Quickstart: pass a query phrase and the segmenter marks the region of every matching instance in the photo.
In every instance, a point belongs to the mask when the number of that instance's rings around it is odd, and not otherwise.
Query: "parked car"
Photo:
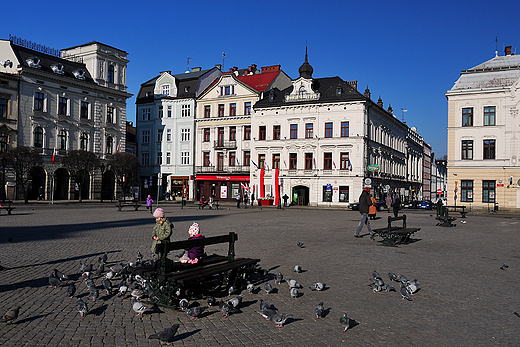
[[[378,201],[377,204],[377,210],[380,211],[384,211],[386,208],[386,203],[381,201]],[[359,202],[357,202],[349,204],[349,208],[354,211],[359,211]]]
[[[430,209],[432,208],[433,204],[431,200],[423,200],[418,204],[418,208],[423,209],[431,210]]]
[[[419,202],[415,200],[407,200],[401,204],[401,207],[404,209],[414,209],[418,207]]]

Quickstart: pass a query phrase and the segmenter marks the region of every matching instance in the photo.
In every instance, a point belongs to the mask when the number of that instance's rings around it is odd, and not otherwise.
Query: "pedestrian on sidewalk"
[[[363,236],[359,235],[364,225],[366,224],[372,240],[374,235],[369,222],[368,217],[369,208],[372,204],[369,193],[370,189],[369,187],[365,187],[362,192],[359,198],[359,211],[361,215],[361,219],[357,228],[354,236],[360,238]]]
[[[239,192],[236,197],[237,207],[237,209],[240,209],[241,196]]]
[[[370,197],[372,205],[369,208],[369,212],[368,216],[369,216],[371,220],[375,220],[375,219],[377,212],[377,201],[370,193]]]
[[[395,198],[392,207],[393,207],[393,211],[394,217],[397,217],[401,202],[400,197],[397,195],[395,195]]]
[[[392,202],[392,198],[391,194],[388,194],[386,198],[386,205],[388,213],[390,213],[391,206],[393,201]]]
[[[148,195],[147,199],[146,200],[146,204],[147,208],[150,212],[152,215],[152,205],[155,203],[151,197],[151,195]]]

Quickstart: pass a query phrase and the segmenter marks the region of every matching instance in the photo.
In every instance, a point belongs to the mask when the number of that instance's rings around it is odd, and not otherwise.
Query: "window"
[[[229,129],[229,141],[236,141],[236,128],[235,126],[231,126]]]
[[[296,170],[297,168],[297,153],[290,153],[289,156],[289,170]]]
[[[208,167],[206,166],[210,166],[210,153],[208,152],[203,152],[203,166]]]
[[[266,140],[266,126],[259,126],[259,141],[264,140]]]
[[[223,117],[224,115],[224,111],[225,107],[224,104],[219,104],[218,107],[218,117]]]
[[[333,136],[333,123],[331,122],[327,122],[329,123],[325,123],[325,138],[332,138]]]
[[[234,94],[234,85],[230,85],[232,86],[221,86],[221,95],[230,95]]]
[[[163,117],[163,106],[159,106],[158,111],[158,116],[161,120]]]
[[[244,140],[250,140],[251,138],[251,126],[249,125],[245,125],[243,129],[244,131]]]
[[[43,129],[40,127],[36,127],[34,130],[33,134],[34,136],[34,147],[37,148],[43,148]]]
[[[290,127],[290,138],[293,139],[297,139],[298,125],[296,124],[291,124]]]
[[[483,143],[483,147],[484,151],[483,155],[483,159],[495,159],[495,140],[484,140]]]
[[[229,154],[229,165],[230,167],[234,167],[236,162],[236,152],[232,151],[230,151]]]
[[[181,129],[181,141],[190,141],[190,129],[188,128],[185,128]]]
[[[258,154],[258,163],[259,169],[264,169],[265,167],[265,154]]]
[[[62,130],[59,131],[58,136],[58,150],[66,150],[67,148],[67,135],[66,131],[62,129]]]
[[[280,169],[280,154],[278,153],[276,153],[272,155],[272,168],[275,169]]]
[[[149,143],[150,141],[150,131],[148,130],[143,130],[142,133],[142,143]]]
[[[349,187],[347,186],[339,186],[339,202],[349,202]]]
[[[114,83],[114,74],[115,76],[114,69],[114,65],[110,65],[112,64],[108,65],[108,72],[107,81],[110,83]]]
[[[217,152],[217,171],[223,171],[224,169],[224,156],[222,152]]]
[[[209,105],[205,105],[204,108],[204,118],[210,118],[211,112],[211,106]]]
[[[494,126],[495,124],[495,114],[496,114],[495,110],[496,110],[495,106],[486,106],[488,107],[484,107],[484,125],[487,126]]]
[[[182,151],[181,154],[181,164],[184,165],[188,165],[190,164],[190,160],[189,151]]]
[[[461,180],[461,202],[473,202],[473,181],[471,180]]]
[[[34,98],[34,111],[44,111],[44,93],[38,92],[36,92]]]
[[[58,108],[58,115],[67,115],[67,111],[68,99],[64,97],[59,97]]]
[[[217,128],[217,138],[218,146],[222,147],[223,145],[224,147],[224,127],[221,127]]]
[[[158,165],[162,165],[162,152],[158,151],[160,152],[157,152],[156,159],[156,164]]]
[[[247,115],[251,115],[251,102],[245,102],[244,105],[244,114]]]
[[[462,159],[471,160],[473,159],[473,140],[462,140]]]
[[[230,104],[229,115],[231,116],[235,116],[236,114],[236,103],[232,103]]]
[[[324,154],[324,165],[323,169],[326,170],[332,170],[332,152],[327,152],[325,153]]]
[[[349,152],[341,152],[340,155],[340,170],[346,170],[350,169]]]
[[[482,190],[483,188],[482,195],[482,202],[487,203],[494,203],[495,201],[495,192],[496,182],[493,180],[483,180],[482,183]]]
[[[141,153],[141,165],[144,166],[148,166],[149,164],[149,153]]]
[[[341,122],[341,137],[349,137],[349,122],[347,121],[343,122]]]
[[[167,85],[162,85],[161,87],[162,93],[161,91],[162,96],[169,96],[170,94],[170,85],[169,85],[165,84]]]
[[[113,152],[113,138],[110,136],[108,136],[106,140],[106,154],[112,154]]]
[[[169,152],[167,152],[166,157],[166,164],[169,165],[171,164],[171,153]]]
[[[281,126],[279,125],[274,125],[273,128],[273,140],[280,140]]]
[[[203,142],[209,142],[210,140],[210,129],[208,128],[204,128],[203,133]]]
[[[473,108],[463,108],[462,111],[462,126],[473,126]]]
[[[250,166],[250,151],[244,151],[243,156],[243,165],[246,166]]]
[[[162,142],[163,133],[163,129],[158,129],[157,132],[157,142],[160,142],[158,143]]]
[[[80,136],[80,149],[83,150],[88,150],[88,134],[86,133],[82,133]]]
[[[114,123],[114,107],[108,106],[107,107],[107,114],[106,123]]]
[[[167,129],[167,141],[170,142],[172,141],[171,133],[171,129]]]
[[[8,99],[6,99],[0,98],[0,117],[5,118],[7,118],[8,112]]]
[[[152,119],[150,117],[150,110],[149,108],[145,108],[143,109],[142,110],[142,120],[144,121]]]
[[[89,103],[85,101],[83,101],[81,102],[80,113],[80,118],[84,119],[88,119],[89,117]]]
[[[305,126],[305,138],[312,138],[313,136],[313,123],[306,123]],[[292,135],[292,124],[291,127],[291,138],[293,138]],[[296,138],[295,136],[294,138]]]
[[[313,153],[305,153],[305,170],[312,170],[313,168]]]
[[[190,117],[191,115],[191,105],[187,104],[189,105],[182,105],[181,112],[181,117]]]
[[[323,186],[322,187],[322,193],[323,191],[322,197],[322,201],[325,202],[332,202],[332,191],[327,191],[327,186],[325,185]]]
[[[172,106],[168,106],[167,109],[167,117],[170,118],[172,117]]]

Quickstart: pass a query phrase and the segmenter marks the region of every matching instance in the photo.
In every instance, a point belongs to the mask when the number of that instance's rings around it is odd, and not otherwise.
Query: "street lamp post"
[[[5,203],[6,191],[5,192],[6,180],[5,172],[6,170],[6,161],[7,161],[5,157],[2,157],[1,161],[2,167],[2,174],[3,172],[2,181],[3,186],[2,191],[3,191],[2,196],[2,202]]]
[[[102,163],[100,167],[101,173],[101,191],[100,202],[103,203],[103,183],[104,173],[106,168],[104,163]]]

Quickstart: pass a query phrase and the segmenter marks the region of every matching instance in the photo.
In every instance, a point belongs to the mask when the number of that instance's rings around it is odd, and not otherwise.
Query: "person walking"
[[[371,220],[375,220],[375,219],[377,212],[377,201],[370,193],[370,197],[372,205],[369,208],[369,212],[368,216],[369,216]]]
[[[236,197],[237,207],[237,209],[240,209],[241,196],[239,192]]]
[[[388,213],[390,213],[391,206],[393,201],[392,200],[392,196],[389,194],[388,194],[385,201],[386,201],[386,205]]]
[[[155,203],[151,197],[151,195],[148,195],[147,199],[146,200],[146,205],[148,210],[149,208],[149,210],[152,215],[152,205]]]
[[[359,238],[363,236],[359,235],[362,229],[365,223],[370,234],[371,239],[373,239],[374,234],[372,230],[369,222],[368,217],[369,208],[372,204],[369,193],[370,189],[369,187],[365,187],[362,192],[359,198],[359,211],[361,215],[361,219],[356,229],[354,237]]]
[[[393,211],[394,217],[397,217],[401,202],[400,197],[397,195],[395,195],[395,198],[392,207],[393,207]]]

